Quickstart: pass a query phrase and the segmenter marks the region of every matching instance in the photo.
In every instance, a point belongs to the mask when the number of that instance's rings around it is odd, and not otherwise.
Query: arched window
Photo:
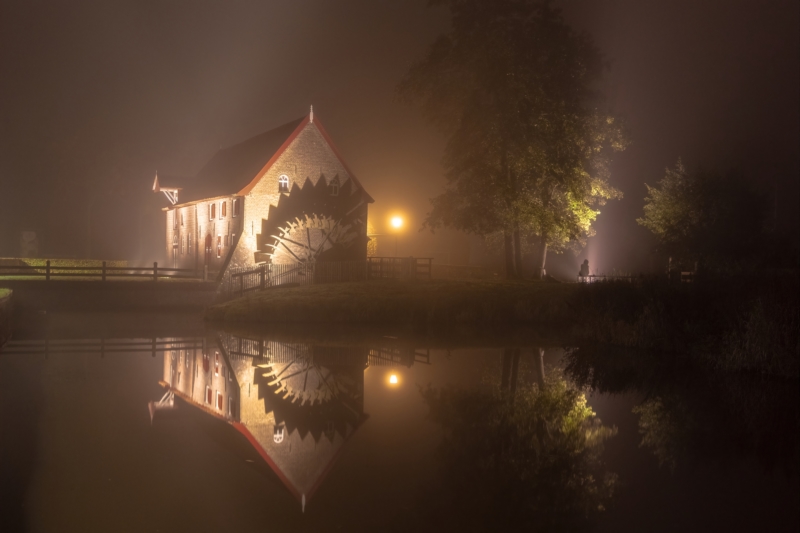
[[[279,188],[279,192],[289,192],[289,179],[287,175],[281,175],[278,180]]]
[[[340,187],[340,183],[338,177],[336,177],[329,183],[329,188],[331,196],[338,196]]]

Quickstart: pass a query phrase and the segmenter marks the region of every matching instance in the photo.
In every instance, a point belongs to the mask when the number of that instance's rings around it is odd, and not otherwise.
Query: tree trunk
[[[543,279],[546,275],[545,267],[547,250],[547,242],[545,238],[542,238],[541,242],[538,247],[539,248],[539,252],[536,257],[537,263],[534,274],[535,279]]]
[[[506,272],[506,278],[511,279],[516,278],[517,274],[514,262],[514,254],[512,233],[504,230],[504,249]]]
[[[516,269],[517,276],[522,279],[523,276],[523,266],[522,257],[521,236],[520,234],[519,225],[515,223],[513,234],[514,253],[514,257]]]
[[[544,389],[545,383],[545,374],[543,358],[544,358],[544,349],[540,347],[534,349],[534,359],[535,359],[533,364],[536,382],[538,386],[540,391]]]

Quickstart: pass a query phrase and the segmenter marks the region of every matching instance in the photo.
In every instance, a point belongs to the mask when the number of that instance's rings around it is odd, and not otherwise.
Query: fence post
[[[106,261],[103,261],[102,264],[102,281],[106,281]]]
[[[50,279],[50,260],[47,260],[46,263],[46,281],[49,281]]]
[[[260,290],[264,290],[265,288],[265,283],[266,275],[265,277],[266,269],[266,265],[262,265],[262,266],[259,272],[260,278]]]
[[[157,282],[158,272],[158,263],[156,262],[154,262],[153,267],[153,281],[156,282]]]

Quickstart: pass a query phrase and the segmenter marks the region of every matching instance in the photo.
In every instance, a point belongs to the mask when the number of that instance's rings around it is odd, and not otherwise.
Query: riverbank
[[[410,281],[388,280],[271,289],[207,309],[205,319],[220,324],[271,328],[296,327],[312,330],[321,327],[362,325],[376,327],[391,334],[392,329],[425,335],[433,333],[451,338],[460,331],[479,332],[495,337],[513,329],[534,329],[565,345],[622,347],[667,360],[684,360],[706,365],[724,372],[748,372],[797,379],[800,359],[800,284],[797,274],[717,278],[675,285],[664,279],[643,279],[634,284],[623,282],[580,284],[522,281]]]
[[[206,320],[223,323],[248,323],[277,324],[284,323],[398,325],[433,327],[465,325],[484,328],[513,325],[565,327],[570,324],[571,314],[568,304],[570,297],[579,287],[574,284],[521,281],[451,281],[441,280],[421,281],[376,280],[367,282],[342,283],[272,289],[209,308],[206,314]]]

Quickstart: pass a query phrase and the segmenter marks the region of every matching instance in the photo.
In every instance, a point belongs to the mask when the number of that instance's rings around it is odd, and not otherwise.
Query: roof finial
[[[310,119],[310,123],[313,123],[314,116],[313,113],[313,105],[311,105],[310,108],[310,116],[309,114]]]

